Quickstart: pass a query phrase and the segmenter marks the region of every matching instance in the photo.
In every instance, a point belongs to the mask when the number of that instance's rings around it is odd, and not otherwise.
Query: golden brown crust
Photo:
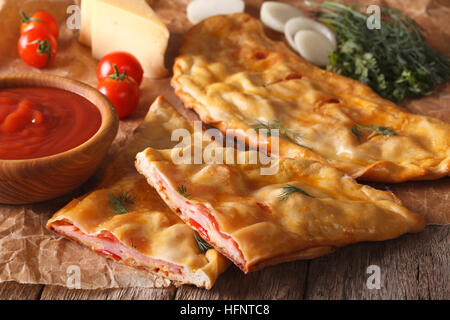
[[[284,255],[272,258],[265,261],[259,263],[253,266],[251,271],[256,271],[264,268],[268,266],[275,265],[286,262],[300,260],[307,260],[314,259],[327,254],[331,253],[337,249],[330,246],[322,246],[324,247],[318,246],[320,247],[315,247],[307,249],[302,250],[298,252],[288,255]]]
[[[450,125],[440,120],[408,113],[391,102],[383,99],[362,83],[316,67],[289,51],[283,43],[273,41],[265,37],[261,22],[243,13],[210,18],[193,27],[185,36],[179,57],[175,60],[172,84],[178,97],[184,102],[185,107],[194,109],[203,121],[222,130],[248,130],[258,121],[279,120],[286,129],[294,130],[302,136],[301,143],[313,150],[309,150],[281,138],[279,156],[310,159],[324,161],[354,177],[372,181],[389,182],[436,179],[450,174]],[[379,135],[364,129],[360,140],[353,134],[350,129],[356,124],[384,126],[396,131],[397,135]],[[240,138],[254,146],[258,142],[249,135],[241,134]]]
[[[79,199],[75,199],[62,209],[57,212],[47,223],[47,228],[54,229],[63,221],[70,224],[80,230],[80,234],[96,237],[106,232],[110,234],[126,248],[130,249],[134,246],[135,253],[151,259],[145,263],[137,260],[127,252],[121,262],[133,266],[137,266],[167,277],[180,283],[193,284],[210,289],[219,275],[227,268],[229,261],[212,249],[205,253],[201,252],[196,242],[191,228],[175,215],[171,211],[161,199],[156,192],[136,170],[134,166],[135,154],[149,146],[157,148],[164,148],[173,147],[177,142],[170,139],[170,132],[176,128],[185,128],[192,131],[191,124],[182,117],[160,97],[155,101],[144,122],[137,131],[135,136],[126,148],[120,152],[114,160],[108,164],[100,185],[97,189]],[[128,212],[124,214],[114,214],[110,204],[110,194],[116,195],[121,191],[128,192],[136,198],[133,204],[127,206]],[[92,239],[76,240],[94,250],[99,249],[99,245]],[[166,262],[181,268],[182,274],[173,273],[163,264],[158,262]]]

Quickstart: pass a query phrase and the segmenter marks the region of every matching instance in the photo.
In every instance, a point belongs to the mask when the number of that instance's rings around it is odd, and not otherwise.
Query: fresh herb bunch
[[[423,28],[413,20],[394,8],[386,7],[381,7],[381,29],[368,29],[366,24],[369,16],[365,14],[366,5],[358,5],[348,6],[338,3],[326,1],[322,3],[307,2],[311,5],[320,7],[323,11],[314,13],[319,20],[335,31],[338,43],[337,50],[329,54],[332,65],[328,68],[335,72],[360,81],[368,85],[384,98],[394,101],[399,101],[405,98],[415,98],[432,94],[434,86],[450,79],[450,60],[434,49],[427,43],[423,35]]]

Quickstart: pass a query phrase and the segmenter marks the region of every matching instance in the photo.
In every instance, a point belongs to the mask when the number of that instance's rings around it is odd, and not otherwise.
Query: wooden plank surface
[[[428,226],[423,232],[384,242],[359,244],[340,249],[334,253],[311,261],[298,261],[267,268],[257,272],[246,275],[233,267],[220,277],[212,290],[208,291],[191,286],[171,287],[164,289],[149,289],[139,288],[96,290],[73,290],[57,286],[27,285],[10,282],[0,283],[0,299],[121,299],[125,300],[154,299],[393,299],[450,299],[450,227]],[[417,209],[421,211],[429,211],[430,203],[435,204],[436,200],[427,193],[436,191],[428,188],[410,197],[410,190],[406,189],[402,191],[408,198],[413,200],[411,209]],[[381,276],[381,289],[368,290],[366,283],[368,276],[366,268],[371,265],[380,266]],[[248,11],[257,17],[260,0],[249,1]],[[446,201],[441,201],[437,211],[445,210]],[[418,182],[413,189],[432,183]],[[422,112],[432,112],[428,104],[424,104],[425,108]],[[176,43],[181,42],[179,33],[172,41]],[[170,48],[176,55],[177,47]],[[436,39],[445,38],[436,33]]]
[[[40,295],[44,287],[43,285],[27,284],[20,284],[16,282],[12,281],[8,281],[6,282],[0,283],[0,300],[36,300],[40,298]]]
[[[133,288],[119,289],[95,290],[85,290],[69,289],[58,286],[46,286],[43,291],[40,299],[45,300],[170,300],[175,298],[176,288],[172,286],[168,288],[160,289]]]
[[[179,288],[176,295],[176,299],[264,299],[302,299],[304,295],[304,289],[306,280],[308,261],[298,261],[296,262],[283,264],[271,267],[255,272],[246,275],[235,267],[230,269],[220,277],[213,288],[209,291],[200,289],[190,286],[184,286]]]
[[[446,227],[429,226],[422,233],[406,235],[400,238],[384,242],[359,244],[343,248],[330,255],[311,261],[307,285],[306,299],[446,299],[450,298],[449,290],[450,286],[449,280],[450,272],[449,266],[450,256],[448,248],[450,244],[449,236],[450,228]],[[380,267],[381,277],[381,289],[368,290],[366,283],[368,276],[367,269],[371,265],[376,265]]]
[[[339,249],[335,253],[310,261],[300,261],[284,264],[266,269],[246,276],[236,270],[229,271],[221,277],[211,291],[207,291],[191,287],[182,287],[177,291],[176,299],[313,299],[450,299],[450,251],[450,227],[428,226],[422,233],[406,235],[400,238],[384,242],[359,244]],[[380,266],[381,276],[381,289],[367,289],[366,282],[369,276],[366,269],[372,265]]]

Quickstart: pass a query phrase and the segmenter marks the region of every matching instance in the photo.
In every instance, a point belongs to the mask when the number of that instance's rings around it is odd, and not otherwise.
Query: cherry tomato
[[[32,29],[37,28],[41,28],[45,29],[57,39],[59,35],[59,27],[57,22],[53,16],[49,13],[44,11],[40,11],[36,12],[30,17],[27,16],[23,10],[20,10],[20,14],[22,18],[21,30],[21,34],[22,34]]]
[[[127,73],[127,75],[135,80],[139,86],[142,82],[143,74],[143,69],[137,58],[131,54],[126,52],[114,52],[104,56],[100,61],[97,68],[97,74],[98,82],[105,78],[114,73],[113,65],[117,65],[118,69],[120,73],[125,72]]]
[[[19,38],[18,45],[18,50],[21,57],[25,62],[31,66],[39,68],[43,68],[50,64],[54,60],[57,53],[58,48],[56,39],[44,29],[40,28],[36,28],[30,30],[26,32]]]
[[[115,64],[114,67],[114,74],[102,79],[98,84],[97,89],[109,98],[117,110],[120,119],[125,118],[133,112],[137,106],[139,101],[139,86],[135,80],[128,76],[126,72],[119,73],[118,68]]]

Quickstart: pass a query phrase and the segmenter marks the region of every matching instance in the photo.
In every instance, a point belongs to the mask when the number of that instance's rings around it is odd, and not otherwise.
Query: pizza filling
[[[237,265],[243,269],[246,264],[243,254],[235,240],[229,235],[221,231],[217,222],[209,209],[200,204],[194,204],[184,197],[169,184],[158,170],[152,167],[151,172],[152,179],[155,184],[155,188],[171,208],[191,227],[199,233],[201,237],[211,244],[219,251],[233,261]]]
[[[167,276],[167,272],[182,275],[183,269],[181,266],[162,260],[152,258],[139,252],[136,248],[129,247],[124,244],[115,236],[110,232],[106,230],[103,230],[96,234],[91,235],[83,232],[71,223],[66,221],[57,221],[51,224],[51,229],[69,238],[92,247],[94,251],[117,261],[126,261],[130,264],[147,267],[156,265],[160,267],[154,271],[165,273]]]

